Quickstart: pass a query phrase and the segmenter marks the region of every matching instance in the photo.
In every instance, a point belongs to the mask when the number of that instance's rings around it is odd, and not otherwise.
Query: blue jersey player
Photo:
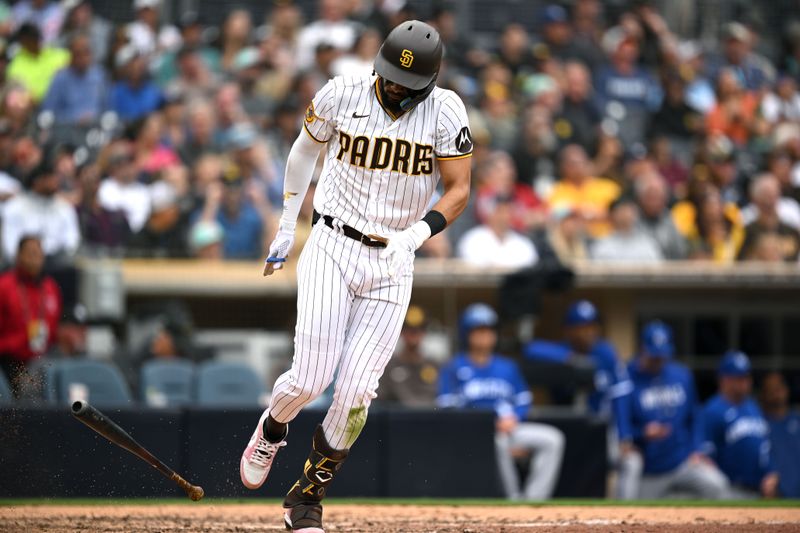
[[[776,497],[779,479],[771,458],[769,436],[769,427],[758,406],[751,396],[752,387],[751,366],[748,356],[742,352],[732,351],[724,354],[718,370],[719,392],[708,401],[704,409],[705,431],[709,453],[731,482],[731,495],[735,498]]]
[[[762,410],[769,424],[772,461],[779,474],[779,493],[782,498],[800,498],[800,414],[789,409],[789,390],[784,377],[780,372],[774,371],[765,375],[761,382],[761,392],[760,397]]]
[[[564,328],[565,340],[558,342],[534,340],[525,347],[524,353],[528,358],[567,364],[578,359],[589,359],[595,368],[594,389],[588,400],[590,410],[595,414],[603,416],[613,415],[618,425],[620,419],[616,416],[621,404],[619,399],[631,391],[631,384],[627,377],[625,366],[620,362],[615,349],[608,341],[602,338],[600,333],[599,314],[595,306],[589,300],[580,300],[570,306],[564,318]]]
[[[473,304],[464,311],[461,322],[461,334],[466,347],[465,351],[457,354],[440,372],[438,404],[444,407],[474,408],[494,411],[496,418],[496,450],[500,476],[507,496],[512,499],[545,500],[551,496],[557,480],[563,455],[565,437],[559,430],[550,426],[526,421],[532,402],[532,395],[515,361],[494,353],[497,337],[498,316],[492,308],[484,304]],[[518,451],[533,452],[528,482],[521,488],[514,459]]]
[[[640,499],[652,499],[688,494],[705,499],[722,499],[728,494],[728,483],[724,476],[703,452],[703,441],[702,415],[696,394],[694,380],[689,369],[673,360],[674,352],[671,329],[664,322],[654,321],[644,327],[638,356],[629,364],[628,372],[633,385],[633,392],[625,397],[629,422],[621,426],[630,432],[620,435],[624,442],[630,442],[643,459],[643,471],[638,492]]]
[[[641,461],[635,456],[630,455],[624,448],[618,445],[620,434],[629,433],[621,424],[625,424],[628,418],[619,411],[624,408],[623,397],[631,392],[631,384],[625,366],[620,362],[615,349],[608,341],[601,337],[600,317],[596,308],[589,300],[579,300],[570,306],[564,318],[564,340],[557,342],[541,340],[534,340],[525,347],[524,353],[527,358],[566,364],[585,364],[588,360],[594,368],[594,389],[588,397],[588,409],[594,414],[609,419],[610,425],[608,444],[609,459],[611,463],[616,465],[620,480],[631,478],[638,480],[641,473]],[[636,496],[632,491],[637,489],[629,483],[618,483],[618,497],[622,499],[630,499]],[[557,398],[560,391],[554,390],[550,393]]]

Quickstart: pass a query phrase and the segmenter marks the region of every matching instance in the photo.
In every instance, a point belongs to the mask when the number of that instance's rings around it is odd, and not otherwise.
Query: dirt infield
[[[337,504],[326,507],[327,532],[368,532],[373,533],[406,532],[452,533],[585,532],[613,531],[624,532],[732,532],[745,531],[772,532],[800,532],[800,508],[757,508],[735,507],[706,508],[690,507],[539,506],[359,505]],[[279,505],[217,504],[209,503],[194,505],[29,505],[0,507],[0,533],[61,532],[99,533],[104,532],[148,533],[204,532],[213,533],[282,532]]]

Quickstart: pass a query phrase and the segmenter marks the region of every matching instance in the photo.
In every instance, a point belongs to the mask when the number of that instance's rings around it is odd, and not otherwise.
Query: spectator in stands
[[[79,358],[87,356],[87,347],[88,327],[86,322],[87,314],[86,308],[79,304],[70,309],[65,309],[58,326],[56,341],[46,354],[48,358]]]
[[[253,192],[259,189],[252,184],[246,185],[236,166],[231,164],[222,175],[222,179],[210,184],[206,191],[206,201],[199,218],[208,222],[214,221],[222,228],[224,236],[222,240],[223,256],[227,259],[254,259],[261,256],[265,240],[265,226],[266,222],[252,200]],[[264,203],[262,198],[259,203]]]
[[[39,235],[45,255],[52,261],[69,260],[77,250],[81,239],[75,208],[58,195],[59,179],[51,163],[45,159],[27,179],[27,192],[14,197],[6,203],[2,217],[2,242],[4,254],[8,260],[13,260],[20,242],[25,235]]]
[[[723,205],[719,192],[715,187],[708,185],[700,195],[697,206],[697,212],[694,223],[690,226],[686,237],[689,244],[689,258],[697,260],[711,260],[721,263],[729,263],[734,262],[744,241],[744,230],[738,210],[731,204]],[[676,210],[673,208],[673,218],[677,225]]]
[[[15,391],[20,390],[26,375],[25,369],[30,362],[44,354],[55,341],[61,312],[61,294],[59,288],[53,279],[43,273],[45,256],[40,237],[25,233],[15,244],[16,259],[14,268],[0,276],[0,366],[8,377]]]
[[[135,234],[141,232],[151,215],[151,202],[150,193],[147,186],[137,180],[139,171],[131,145],[126,141],[118,141],[108,149],[107,163],[108,177],[103,180],[99,187],[97,197],[101,207],[110,212],[122,212],[125,216],[130,230]]]
[[[347,20],[347,4],[342,0],[319,0],[319,18],[301,29],[296,41],[297,45],[297,53],[296,57],[297,67],[301,70],[308,69],[313,65],[315,52],[320,44],[326,43],[341,51],[346,51],[352,48],[356,40],[358,32],[358,27],[354,22]]]
[[[555,132],[562,144],[576,144],[580,146],[588,153],[594,151],[598,142],[598,128],[601,118],[593,100],[593,91],[591,81],[591,73],[585,65],[574,60],[565,64],[563,86],[564,97],[559,111],[554,118],[554,126]]]
[[[112,34],[112,25],[105,19],[94,12],[90,0],[69,0],[62,2],[65,12],[65,18],[58,41],[58,45],[63,46],[67,44],[78,34],[84,34],[88,36],[94,60],[100,64],[104,64],[108,57],[108,51]]]
[[[689,172],[687,167],[684,162],[690,159],[690,154],[677,155],[677,151],[681,148],[674,149],[673,146],[679,143],[673,143],[666,137],[655,137],[651,142],[649,148],[649,155],[658,172],[663,176],[666,181],[671,196],[676,199],[684,199],[687,194]]]
[[[512,227],[516,232],[527,233],[541,227],[547,218],[543,205],[531,187],[517,182],[515,169],[512,158],[504,152],[496,151],[491,154],[479,169],[476,207],[478,221],[485,223],[490,215],[490,209],[495,206],[495,199],[499,196],[512,197]]]
[[[35,118],[36,104],[33,100],[30,91],[18,83],[14,82],[9,85],[2,97],[2,104],[0,108],[0,114],[6,121],[6,126],[7,134],[18,141],[14,148],[20,151],[20,145],[26,142],[32,142],[36,127]],[[17,166],[24,167],[16,170],[29,171],[39,160],[27,161],[28,165],[20,161],[16,161]],[[41,154],[41,147],[36,142],[32,147]],[[17,172],[16,175],[23,176],[25,172]]]
[[[610,61],[608,65],[599,68],[596,73],[594,85],[599,108],[605,115],[618,122],[620,139],[626,148],[645,138],[650,113],[655,112],[660,106],[662,98],[662,90],[654,78],[638,63],[640,50],[637,40],[618,27],[608,33],[604,40]]]
[[[180,42],[180,34],[174,26],[162,24],[160,20],[161,0],[133,0],[133,7],[135,14],[135,20],[127,25],[126,31],[130,44],[140,53],[148,57],[162,51],[175,48]]]
[[[561,179],[554,187],[547,200],[550,209],[570,208],[580,213],[586,222],[590,235],[595,238],[607,235],[611,229],[608,220],[608,207],[620,194],[620,187],[610,180],[592,176],[590,163],[584,149],[577,145],[572,144],[563,148],[560,155],[560,167]]]
[[[465,233],[461,238],[457,246],[457,253],[458,257],[475,266],[490,266],[512,268],[520,268],[533,266],[538,260],[538,253],[532,241],[512,229],[513,213],[512,209],[513,201],[511,197],[505,196],[497,196],[492,199],[484,198],[488,218],[485,224],[474,227]]]
[[[200,219],[192,225],[189,231],[189,246],[192,256],[199,259],[210,260],[219,260],[223,259],[224,250],[223,245],[226,233],[220,224],[214,220],[210,220]]]
[[[779,210],[780,186],[776,178],[771,175],[761,175],[754,181],[751,190],[751,198],[756,211],[756,216],[745,228],[745,237],[739,255],[739,259],[747,259],[753,256],[756,245],[762,235],[766,233],[775,234],[780,240],[781,255],[785,261],[796,261],[800,252],[800,232],[783,221]],[[792,210],[787,213],[796,214]]]
[[[649,235],[651,239],[657,243],[662,256],[668,260],[684,259],[687,255],[687,245],[686,241],[676,228],[668,207],[669,193],[666,182],[660,174],[654,172],[637,177],[635,185],[636,196],[639,213],[637,228],[643,233]]]
[[[177,75],[167,86],[167,90],[182,95],[188,101],[205,100],[213,97],[220,85],[220,80],[218,76],[204,61],[200,48],[187,45],[179,50],[175,58],[177,66]]]
[[[128,240],[131,232],[126,215],[120,208],[114,209],[107,209],[101,202],[99,195],[101,180],[100,167],[96,164],[88,164],[80,170],[81,199],[77,210],[84,251],[90,253],[101,252],[121,255]],[[110,191],[106,189],[106,199],[113,195],[115,204],[118,200],[128,200],[121,191],[115,191],[116,194],[110,195]]]
[[[638,493],[638,498],[649,500],[667,498],[676,493],[688,494],[701,499],[720,499],[728,496],[729,484],[725,477],[704,453],[703,421],[692,375],[689,369],[673,360],[674,350],[671,328],[662,322],[654,321],[644,327],[639,355],[627,366],[634,392],[624,397],[627,405],[623,410],[630,418],[620,426],[629,432],[621,435],[623,443],[643,458],[643,473],[638,491],[628,488],[628,492]]]
[[[111,109],[115,111],[124,122],[131,122],[144,118],[155,111],[161,106],[163,98],[161,91],[154,82],[149,79],[147,59],[138,48],[128,44],[115,53],[115,65],[119,75],[118,79],[111,88]]]
[[[648,131],[650,138],[663,137],[667,139],[671,147],[687,160],[691,157],[691,142],[696,135],[702,132],[704,125],[702,115],[688,104],[686,99],[687,89],[687,84],[678,72],[669,72],[664,81],[665,96],[660,108],[651,117]]]
[[[69,54],[66,50],[49,47],[42,42],[42,34],[38,26],[31,23],[23,23],[16,32],[16,39],[21,47],[10,63],[6,73],[9,80],[18,81],[29,91],[36,102],[42,101],[55,74],[69,62]]]
[[[549,184],[554,178],[556,174],[554,156],[558,143],[557,131],[553,127],[551,113],[541,106],[534,105],[524,112],[521,128],[512,154],[516,166],[518,180],[522,183],[538,188],[544,183]],[[475,136],[475,151],[472,157],[480,160],[480,148],[479,137]],[[478,132],[474,120],[471,125],[474,134]]]
[[[551,497],[559,474],[564,447],[564,434],[559,430],[550,426],[526,421],[532,404],[532,395],[516,363],[496,353],[498,317],[494,310],[486,304],[473,304],[465,310],[461,320],[460,331],[466,351],[456,354],[451,362],[442,368],[440,375],[438,404],[443,407],[491,409],[496,413],[496,434],[495,438],[499,471],[508,499],[546,500]],[[519,451],[533,452],[528,479],[523,489],[513,459]]]
[[[747,144],[751,137],[757,133],[758,109],[758,99],[755,94],[744,89],[736,71],[730,68],[726,68],[721,70],[717,79],[717,102],[707,116],[706,132],[710,135],[724,135],[740,147]]]
[[[620,197],[613,202],[610,208],[610,218],[612,222],[613,232],[609,235],[596,241],[590,248],[590,256],[593,261],[604,262],[614,262],[640,264],[661,262],[664,258],[658,243],[653,236],[650,230],[639,224],[639,216],[637,206],[633,199],[625,197]]]
[[[20,0],[13,5],[12,12],[12,17],[15,25],[19,27],[25,24],[30,24],[34,25],[41,30],[43,37],[44,43],[49,44],[54,43],[61,30],[65,15],[64,10],[65,9],[61,2],[46,0]]]
[[[163,96],[163,105],[161,110],[164,121],[164,126],[163,141],[166,146],[179,154],[185,143],[187,138],[186,123],[186,112],[185,99],[180,93],[176,93],[172,91],[166,91]]]
[[[782,195],[781,183],[775,176],[769,173],[763,173],[753,178],[750,187],[750,204],[741,210],[742,221],[747,226],[759,218],[760,213],[775,213],[782,224],[800,231],[800,204],[796,199]]]
[[[235,9],[229,13],[222,25],[220,41],[221,54],[220,63],[221,68],[224,73],[229,74],[234,73],[236,59],[239,53],[248,46],[253,25],[250,13],[244,9]]]
[[[207,44],[204,35],[208,29],[201,15],[195,11],[187,11],[181,14],[178,22],[181,38],[182,49],[189,50],[197,50],[208,72],[216,74],[220,72],[220,53],[218,49]],[[161,87],[169,86],[178,73],[178,51],[168,51],[161,55],[157,62],[157,71],[156,80]]]
[[[592,45],[582,40],[575,40],[567,11],[562,5],[552,4],[545,7],[540,16],[540,28],[541,44],[546,46],[549,53],[555,58],[561,61],[576,60],[591,66],[598,57]]]
[[[792,122],[796,123],[800,122],[800,96],[797,89],[797,81],[790,76],[782,74],[775,86],[774,91],[767,93],[762,100],[760,110],[762,116],[767,123],[772,126],[786,122]]]
[[[779,475],[779,482],[778,491],[781,497],[788,498],[800,498],[800,456],[797,452],[800,448],[800,416],[796,411],[790,410],[789,403],[790,396],[786,380],[781,372],[773,371],[763,377],[761,383],[760,406],[769,424],[769,430],[770,450],[773,462]]]
[[[233,69],[239,90],[242,108],[251,121],[259,128],[263,128],[272,118],[274,104],[263,96],[258,90],[258,84],[264,69],[260,50],[254,46],[245,48],[238,54],[235,60]]]
[[[800,167],[796,167],[791,151],[785,148],[776,148],[767,156],[766,171],[775,176],[781,185],[782,196],[793,198],[800,203]]]
[[[187,137],[186,141],[180,150],[181,159],[189,166],[194,166],[204,154],[214,154],[220,151],[214,137],[216,127],[214,110],[208,102],[202,101],[194,101],[189,104],[188,117]]]
[[[427,325],[426,314],[422,308],[412,305],[408,309],[401,332],[401,343],[386,368],[378,392],[378,399],[388,403],[393,403],[412,408],[432,407],[436,405],[437,389],[439,373],[438,365],[423,354],[422,346],[426,335]]]
[[[711,62],[710,71],[713,77],[718,77],[720,69],[731,68],[737,72],[745,89],[751,91],[757,91],[774,83],[776,77],[774,67],[763,57],[753,51],[754,35],[745,25],[739,22],[728,22],[722,29],[722,54]]]
[[[752,384],[750,360],[745,353],[730,350],[723,357],[718,368],[719,392],[707,402],[703,410],[706,444],[709,454],[731,482],[730,495],[736,499],[750,499],[760,497],[772,498],[778,495],[779,477],[771,456],[768,438],[769,427],[758,406],[751,396]]]
[[[98,122],[103,112],[107,109],[109,102],[108,87],[105,74],[100,66],[94,63],[90,38],[84,34],[75,34],[69,42],[70,64],[55,75],[40,109],[52,112],[56,124],[88,126]]]
[[[587,235],[584,220],[575,210],[567,207],[558,209],[551,213],[551,220],[547,235],[547,241],[560,262],[565,265],[569,265],[588,259]]]
[[[179,166],[180,160],[174,150],[163,142],[164,136],[164,121],[161,113],[154,113],[145,116],[139,120],[130,125],[128,132],[134,140],[133,146],[137,164],[140,171],[153,179],[159,173],[172,167]]]
[[[347,76],[364,75],[368,75],[372,73],[374,59],[377,54],[382,43],[381,33],[373,29],[365,29],[359,35],[351,51],[338,57],[331,66],[331,71],[334,76],[343,75]]]

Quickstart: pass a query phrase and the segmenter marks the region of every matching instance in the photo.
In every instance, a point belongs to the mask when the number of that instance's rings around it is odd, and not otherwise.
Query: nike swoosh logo
[[[359,115],[355,112],[352,114],[352,118],[356,118],[356,119],[360,118],[364,118],[369,116],[369,114]]]

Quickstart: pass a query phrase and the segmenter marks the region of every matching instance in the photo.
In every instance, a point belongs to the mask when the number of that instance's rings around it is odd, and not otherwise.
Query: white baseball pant
[[[295,418],[302,408],[319,396],[331,383],[338,369],[333,402],[322,424],[327,442],[335,449],[348,449],[354,443],[366,422],[368,407],[375,397],[380,378],[394,351],[409,302],[412,286],[412,264],[399,279],[391,280],[388,276],[388,262],[379,257],[380,248],[370,248],[327,226],[320,220],[314,227],[299,259],[298,274],[297,322],[294,341],[295,351],[291,368],[278,378],[274,386],[269,411],[276,422],[287,423]]]

